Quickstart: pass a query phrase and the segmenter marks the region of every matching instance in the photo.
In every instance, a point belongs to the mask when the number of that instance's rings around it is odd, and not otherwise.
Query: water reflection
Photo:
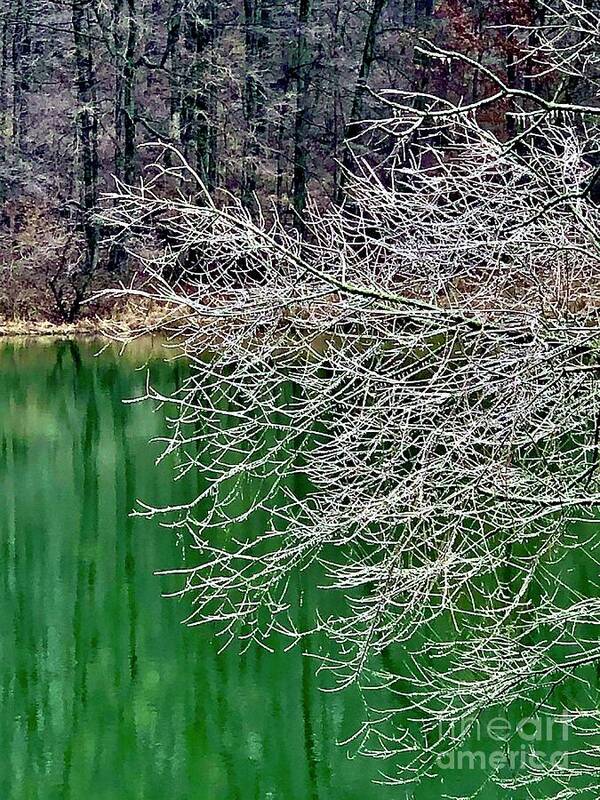
[[[0,610],[0,689],[2,702],[0,733],[5,752],[0,767],[0,797],[10,800],[92,799],[249,800],[364,800],[403,797],[403,792],[371,783],[380,765],[363,759],[351,759],[332,743],[349,735],[362,712],[358,697],[320,694],[311,664],[302,660],[298,650],[271,656],[255,649],[241,657],[233,649],[219,655],[208,631],[190,630],[179,625],[188,607],[159,597],[161,585],[153,570],[178,564],[182,555],[171,533],[127,516],[139,496],[170,504],[190,495],[196,475],[173,484],[168,467],[156,468],[146,441],[161,431],[161,418],[147,406],[125,406],[119,401],[141,391],[145,375],[133,369],[143,359],[140,352],[121,359],[111,349],[96,359],[97,344],[66,342],[27,343],[7,342],[0,346]],[[179,365],[152,362],[153,379],[167,389],[178,379]]]

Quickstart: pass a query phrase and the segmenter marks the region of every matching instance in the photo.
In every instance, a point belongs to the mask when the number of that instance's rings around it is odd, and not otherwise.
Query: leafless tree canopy
[[[598,342],[600,212],[597,189],[599,13],[579,0],[547,2],[543,22],[534,29],[514,28],[508,35],[527,39],[532,89],[513,89],[485,68],[489,95],[461,106],[430,95],[383,92],[387,116],[362,125],[373,149],[347,177],[343,203],[324,209],[309,201],[303,228],[286,228],[269,208],[257,221],[232,196],[166,192],[170,178],[202,184],[189,165],[172,152],[143,186],[119,185],[110,221],[130,233],[146,283],[128,294],[155,299],[191,366],[190,376],[175,396],[165,399],[149,388],[148,396],[176,408],[164,452],[177,455],[178,472],[200,471],[201,489],[188,505],[165,509],[142,506],[139,513],[155,516],[184,534],[192,549],[179,573],[181,593],[193,600],[188,624],[214,623],[227,644],[234,637],[269,648],[282,635],[293,643],[318,630],[330,646],[315,655],[328,689],[358,683],[365,692],[365,719],[355,738],[364,752],[386,758],[386,775],[402,783],[435,771],[437,757],[459,746],[476,718],[490,709],[518,708],[527,715],[569,713],[573,753],[556,767],[541,759],[518,770],[494,770],[487,779],[532,798],[543,784],[547,797],[593,796],[600,769],[596,700],[600,604],[597,598],[600,413]],[[298,615],[298,573],[320,585],[317,611]],[[481,114],[493,107],[512,117],[515,131],[508,139],[481,125]],[[422,43],[423,56],[452,64],[469,58]],[[564,77],[564,91],[548,96],[541,79],[551,71]],[[588,702],[572,691],[572,707],[565,706],[563,689],[588,683]],[[565,86],[578,75],[578,97],[568,96]],[[574,565],[587,580],[572,580]]]

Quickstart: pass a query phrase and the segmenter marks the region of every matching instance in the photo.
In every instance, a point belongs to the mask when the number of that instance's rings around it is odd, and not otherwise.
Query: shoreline
[[[148,300],[139,300],[134,303],[128,298],[116,302],[82,316],[72,323],[61,320],[53,320],[50,314],[45,314],[41,308],[38,316],[32,314],[32,318],[10,317],[0,314],[0,338],[13,337],[98,337],[110,339],[123,337],[133,339],[145,334],[157,334],[162,327],[163,313],[160,305]]]
[[[147,327],[151,327],[157,320],[151,308],[147,306],[141,306],[137,308],[127,306],[113,308],[104,315],[90,316],[83,317],[71,323],[60,321],[53,321],[47,318],[29,319],[16,318],[10,319],[0,316],[0,338],[13,337],[91,337],[114,338],[114,335],[133,336],[138,335]]]
[[[17,337],[40,337],[99,336],[103,337],[107,335],[106,323],[93,320],[84,320],[73,323],[54,323],[47,321],[0,320],[0,338]]]

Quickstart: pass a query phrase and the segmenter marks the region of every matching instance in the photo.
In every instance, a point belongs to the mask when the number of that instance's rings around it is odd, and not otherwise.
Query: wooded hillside
[[[361,119],[379,116],[385,110],[369,89],[395,88],[475,101],[485,92],[485,75],[460,63],[428,59],[413,49],[420,36],[462,51],[478,62],[488,64],[512,86],[530,87],[527,61],[521,58],[521,43],[508,35],[502,25],[534,23],[544,11],[538,0],[503,0],[493,3],[476,0],[335,0],[187,0],[1,0],[0,113],[0,265],[0,315],[9,318],[44,313],[71,320],[79,314],[81,301],[93,288],[127,275],[128,261],[124,246],[108,238],[94,214],[102,193],[113,188],[114,178],[134,183],[156,152],[137,148],[144,142],[165,142],[180,149],[208,188],[225,187],[254,212],[257,202],[274,205],[282,215],[301,219],[309,191],[318,202],[341,201],[344,189],[344,169],[352,163],[351,140],[358,152],[369,144],[358,139]],[[489,126],[511,126],[511,117],[489,115]],[[560,88],[564,97],[578,88],[566,84]]]

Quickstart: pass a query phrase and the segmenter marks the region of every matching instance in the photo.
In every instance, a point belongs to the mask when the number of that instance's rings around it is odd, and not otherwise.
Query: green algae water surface
[[[153,572],[182,565],[187,555],[172,531],[128,515],[138,499],[170,506],[197,494],[204,478],[195,472],[174,483],[169,464],[154,465],[159,446],[147,443],[164,432],[164,412],[154,413],[150,403],[127,405],[121,401],[142,394],[146,372],[137,368],[148,362],[154,384],[167,395],[180,382],[185,368],[176,361],[167,363],[143,345],[121,357],[111,348],[96,358],[100,345],[92,342],[8,340],[0,344],[0,742],[0,800],[389,800],[436,800],[472,796],[482,800],[543,800],[560,796],[549,782],[515,793],[490,782],[487,772],[504,746],[497,726],[505,720],[482,720],[463,749],[417,786],[391,787],[375,783],[381,769],[393,774],[390,764],[355,756],[337,745],[359,727],[364,707],[357,693],[326,694],[319,692],[314,661],[302,658],[298,649],[270,654],[256,648],[242,655],[234,646],[219,655],[220,644],[208,628],[186,628],[180,624],[190,611],[188,600],[163,599],[160,592],[173,589]],[[598,673],[592,667],[555,692],[557,708],[599,707]],[[598,564],[575,551],[558,566],[557,580],[573,584],[582,597],[593,597],[597,589]],[[518,756],[538,743],[559,754],[572,734],[564,725],[523,732],[510,744]],[[531,709],[507,708],[506,725],[515,731]],[[584,736],[579,757],[597,759],[598,737]],[[531,700],[548,698],[548,687],[542,687]],[[391,672],[398,654],[389,654]]]
[[[195,476],[174,484],[169,466],[154,466],[156,452],[147,441],[163,431],[162,417],[147,404],[124,405],[122,401],[142,392],[146,373],[135,370],[147,357],[142,351],[120,357],[110,349],[97,358],[97,342],[0,342],[0,742],[0,799],[5,800],[259,800],[368,800],[399,796],[392,788],[372,784],[380,765],[362,758],[352,758],[334,743],[348,735],[359,720],[360,704],[349,695],[325,695],[318,690],[313,664],[303,661],[298,650],[273,655],[255,650],[241,656],[233,649],[220,654],[209,630],[189,629],[180,624],[189,606],[160,597],[166,585],[152,572],[181,564],[182,552],[172,532],[128,516],[138,497],[167,504],[190,494]],[[155,359],[150,366],[154,381],[167,390],[175,385],[180,367]]]

